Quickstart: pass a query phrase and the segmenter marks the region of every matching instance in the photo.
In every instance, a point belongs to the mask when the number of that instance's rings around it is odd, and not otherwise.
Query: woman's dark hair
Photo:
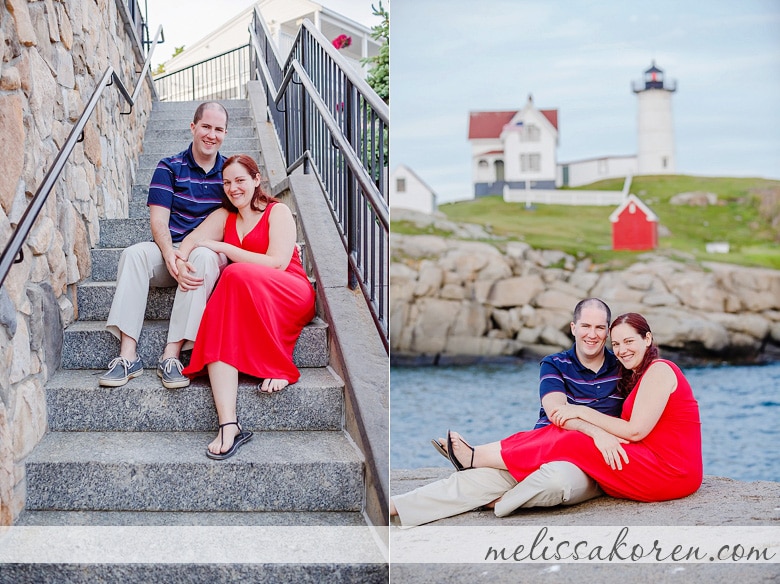
[[[258,165],[251,156],[244,154],[230,156],[223,165],[223,170],[228,167],[234,164],[240,164],[247,170],[251,178],[259,177],[260,173]],[[262,187],[262,182],[255,188],[250,205],[253,210],[260,211],[271,202],[281,202],[276,198],[268,195]],[[230,201],[223,189],[222,199],[224,208],[231,212],[236,213],[237,209]]]
[[[659,354],[654,338],[646,351],[642,361],[636,370],[631,370],[623,367],[622,376],[618,383],[618,391],[624,396],[628,395],[638,382],[641,377],[653,361],[657,359]],[[635,313],[625,313],[615,318],[610,327],[610,334],[617,325],[626,324],[632,327],[642,339],[646,338],[647,334],[651,332],[649,325],[646,320],[641,314]]]

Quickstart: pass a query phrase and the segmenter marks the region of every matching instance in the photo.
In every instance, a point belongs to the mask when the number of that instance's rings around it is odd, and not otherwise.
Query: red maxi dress
[[[241,372],[260,378],[283,379],[292,384],[298,381],[300,374],[292,359],[294,347],[302,329],[314,316],[315,292],[305,273],[296,246],[289,264],[284,271],[265,266],[248,263],[232,263],[224,269],[208,302],[195,340],[190,363],[182,372],[192,378],[205,373],[206,364],[221,361],[231,365]],[[274,201],[267,206],[258,224],[240,241],[236,229],[237,214],[231,213],[226,219],[224,241],[251,252],[266,253],[269,245],[269,219]]]
[[[566,461],[573,463],[594,479],[609,496],[649,502],[680,498],[690,495],[700,487],[703,473],[700,420],[698,406],[687,379],[674,363],[664,360],[674,371],[678,383],[656,425],[648,435],[640,441],[623,445],[629,460],[621,470],[614,470],[608,465],[590,437],[578,431],[567,431],[551,424],[541,429],[518,433],[501,441],[501,454],[509,472],[519,482],[547,462]],[[630,419],[637,393],[641,383],[641,379],[624,402],[621,419]]]

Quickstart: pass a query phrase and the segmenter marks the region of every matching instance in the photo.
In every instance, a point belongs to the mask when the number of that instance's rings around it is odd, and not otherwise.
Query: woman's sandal
[[[243,431],[237,421],[219,425],[221,438],[220,451],[224,440],[224,433],[222,430],[225,426],[236,425],[239,430],[239,434],[236,435],[233,443],[227,452],[213,453],[207,448],[206,454],[209,458],[217,460],[224,460],[234,455],[240,446],[249,441],[253,437],[253,432],[249,431]]]
[[[265,379],[262,379],[264,380],[257,384],[256,389],[258,393],[265,394],[270,394],[277,393],[285,389],[290,386],[289,380],[287,383],[288,384],[283,387],[275,390],[265,391],[262,388]]]
[[[458,471],[468,470],[474,468],[473,464],[474,460],[475,448],[470,445],[460,437],[459,441],[471,450],[471,455],[470,466],[466,467],[458,460],[453,451],[453,444],[451,435],[451,431],[448,430],[447,437],[447,457],[456,469]]]
[[[437,451],[438,452],[445,458],[449,460],[449,456],[446,450],[445,449],[437,439],[433,439],[432,438],[431,443]]]

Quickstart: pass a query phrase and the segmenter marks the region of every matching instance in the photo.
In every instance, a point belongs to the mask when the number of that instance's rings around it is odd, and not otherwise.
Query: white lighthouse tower
[[[663,71],[656,67],[654,60],[652,65],[644,74],[643,82],[632,84],[632,88],[638,99],[638,173],[643,175],[656,174],[674,174],[675,170],[674,138],[671,99],[672,93],[676,91],[676,81],[668,85],[664,79]]]

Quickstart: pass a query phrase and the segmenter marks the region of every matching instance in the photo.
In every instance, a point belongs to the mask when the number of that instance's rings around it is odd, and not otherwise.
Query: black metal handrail
[[[173,72],[154,77],[154,82],[161,101],[198,101],[242,98],[245,85],[249,79],[250,65],[249,43]]]
[[[389,122],[389,114],[387,106],[320,32],[308,21],[304,21],[285,64],[281,64],[262,16],[256,8],[250,32],[252,49],[252,78],[262,80],[268,97],[269,114],[276,128],[289,173],[302,165],[305,173],[313,170],[322,185],[347,252],[349,265],[349,287],[361,287],[386,348],[388,344],[388,284],[387,280],[389,229],[387,157]]]
[[[56,157],[52,166],[47,173],[42,183],[36,191],[0,256],[0,285],[1,287],[13,264],[23,262],[23,253],[22,248],[40,212],[47,200],[69,157],[80,137],[105,88],[115,82],[118,90],[130,107],[128,112],[119,112],[125,115],[131,113],[150,63],[155,47],[163,37],[162,25],[158,29],[138,80],[132,94],[127,89],[112,67],[108,67],[96,87],[88,103]]]

